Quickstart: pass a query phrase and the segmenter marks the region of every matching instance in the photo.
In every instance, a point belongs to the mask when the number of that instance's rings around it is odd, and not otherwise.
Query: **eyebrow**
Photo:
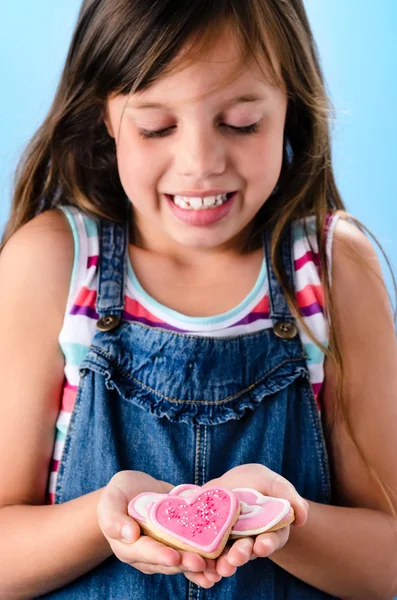
[[[230,100],[225,106],[225,108],[229,108],[238,104],[246,103],[250,103],[267,100],[269,98],[266,96],[261,96],[253,94],[243,95]],[[170,105],[158,103],[147,102],[134,105],[130,103],[127,104],[127,107],[131,108],[140,109],[160,109],[167,110],[172,109]]]

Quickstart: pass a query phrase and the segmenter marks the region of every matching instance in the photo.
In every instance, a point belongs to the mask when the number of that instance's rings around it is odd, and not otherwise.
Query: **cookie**
[[[240,511],[240,504],[238,498],[231,490],[218,487],[207,487],[192,491],[188,496],[166,494],[159,497],[150,499],[150,494],[138,496],[130,503],[129,512],[132,517],[134,513],[139,517],[138,521],[148,535],[174,548],[197,553],[206,558],[217,558],[222,552],[229,538],[230,533],[238,518]],[[146,522],[142,518],[143,506],[146,510]]]
[[[138,522],[143,532],[147,534],[150,532],[146,527],[146,520],[147,509],[148,505],[159,499],[161,497],[167,496],[167,494],[154,493],[150,492],[145,492],[138,495],[134,498],[130,502],[128,506],[128,514]]]
[[[238,497],[240,501],[240,514],[237,522],[231,532],[230,539],[235,539],[246,536],[255,536],[265,532],[271,532],[282,528],[290,524],[294,521],[295,517],[293,509],[288,501],[284,499],[270,497],[262,494],[256,490],[251,488],[234,488],[233,491]],[[182,484],[170,490],[170,494],[186,496],[200,487],[190,484]]]
[[[292,523],[295,519],[294,512],[289,502],[284,499],[265,496],[256,490],[249,488],[237,488],[233,490],[239,499],[241,510],[238,521],[231,532],[230,539],[235,539],[246,536],[255,536],[265,532],[275,531],[284,527]]]
[[[290,524],[294,521],[294,512],[289,502],[284,499],[265,496],[253,488],[236,488],[230,492],[237,498],[239,508],[239,515],[226,536],[227,527],[221,536],[215,536],[218,544],[211,548],[205,547],[204,534],[211,530],[214,524],[209,522],[209,517],[203,517],[203,508],[199,509],[201,501],[202,506],[209,502],[209,497],[204,495],[206,491],[215,489],[219,493],[231,491],[221,488],[204,488],[191,484],[181,484],[172,489],[169,494],[145,493],[139,494],[129,503],[128,512],[140,525],[144,533],[170,546],[195,552],[210,558],[214,558],[220,554],[228,539],[236,539],[247,536],[255,536],[265,532],[275,531]],[[157,516],[165,510],[163,501],[168,499],[168,512],[165,519]],[[203,526],[198,515],[200,509],[202,519],[206,519]],[[160,504],[162,508],[159,513],[156,506]],[[173,522],[179,520],[179,525]]]

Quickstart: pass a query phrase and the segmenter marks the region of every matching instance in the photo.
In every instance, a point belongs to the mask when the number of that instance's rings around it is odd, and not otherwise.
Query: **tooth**
[[[215,196],[208,196],[203,199],[204,205],[204,206],[208,206],[207,207],[215,205],[215,202],[217,197]]]
[[[175,196],[174,199],[174,203],[180,207],[183,208],[189,208],[189,207],[188,203],[184,201],[182,197],[178,196]]]
[[[202,207],[203,201],[202,203],[202,198],[198,197],[190,197],[189,199],[189,203],[192,208],[194,209],[198,209]]]

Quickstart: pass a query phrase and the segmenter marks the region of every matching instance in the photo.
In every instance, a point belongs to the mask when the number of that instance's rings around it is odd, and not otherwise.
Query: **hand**
[[[173,574],[193,572],[199,576],[202,587],[212,587],[215,583],[204,576],[203,571],[212,572],[215,579],[220,579],[215,572],[215,561],[206,559],[195,553],[175,550],[145,535],[141,535],[141,531],[138,523],[128,515],[128,503],[141,492],[168,493],[174,486],[163,481],[157,480],[142,472],[136,471],[123,471],[116,474],[104,489],[98,504],[97,512],[99,525],[113,552],[123,562],[129,564],[143,573],[148,574],[160,573],[172,575]]]
[[[293,485],[284,478],[261,464],[246,464],[231,469],[221,477],[206,483],[204,487],[215,486],[225,487],[230,489],[242,487],[247,487],[255,489],[265,495],[288,499],[295,513],[295,519],[293,526],[299,527],[306,523],[308,510],[308,503],[298,494]],[[260,534],[254,538],[250,537],[241,538],[227,545],[223,552],[216,561],[216,572],[219,577],[230,577],[235,573],[237,568],[258,557],[268,557],[287,544],[291,527],[287,526],[274,532]],[[192,573],[186,576],[192,581],[199,584],[199,577]],[[214,576],[212,572],[204,571],[202,575],[212,580]]]

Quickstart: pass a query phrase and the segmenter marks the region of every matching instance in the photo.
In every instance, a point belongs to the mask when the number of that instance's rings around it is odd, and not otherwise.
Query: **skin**
[[[11,600],[35,597],[72,581],[115,553],[120,559],[145,572],[182,573],[203,587],[210,587],[256,556],[267,556],[292,574],[333,595],[354,600],[390,599],[396,595],[397,504],[392,493],[390,504],[368,468],[368,461],[389,491],[397,488],[395,461],[397,453],[397,347],[391,311],[376,254],[366,238],[348,223],[340,222],[334,231],[332,281],[336,326],[346,373],[343,396],[354,434],[367,461],[363,461],[340,416],[329,424],[329,450],[335,464],[336,506],[326,506],[303,500],[290,484],[261,465],[242,465],[224,474],[215,484],[230,487],[252,487],[265,494],[289,498],[296,514],[295,526],[270,534],[238,540],[216,561],[205,561],[196,554],[178,552],[144,536],[127,513],[128,500],[144,491],[168,491],[173,482],[160,482],[141,472],[119,472],[106,488],[57,506],[45,506],[48,471],[64,375],[64,360],[57,341],[63,323],[73,265],[73,239],[67,220],[57,211],[48,211],[31,220],[10,239],[0,257],[0,312],[3,321],[0,348],[1,412],[7,417],[0,420],[0,596]],[[117,143],[120,174],[135,211],[134,243],[130,247],[131,261],[142,285],[156,298],[184,313],[201,316],[227,310],[223,296],[234,306],[239,300],[233,282],[241,275],[241,295],[248,294],[258,274],[261,256],[256,250],[242,256],[241,247],[249,231],[249,222],[274,188],[281,166],[281,149],[285,112],[282,92],[274,89],[269,108],[262,107],[265,128],[256,134],[236,138],[217,125],[222,121],[242,125],[235,114],[225,114],[224,99],[252,91],[248,84],[269,87],[249,68],[231,85],[199,99],[217,79],[208,76],[225,66],[225,60],[206,61],[159,81],[145,92],[145,100],[168,101],[172,109],[150,116],[133,109],[131,117],[121,123],[121,106],[126,99],[114,98],[109,101],[107,124]],[[181,191],[180,186],[206,188],[220,185],[239,189],[238,201],[225,222],[197,231],[171,219],[161,193]],[[336,378],[333,364],[326,360],[323,399],[325,418],[330,417],[335,401]],[[137,135],[137,126],[177,126],[167,138],[144,140]],[[221,47],[211,58],[233,60],[232,48],[223,56]],[[143,277],[151,266],[151,282]],[[228,266],[229,282],[223,274]],[[185,281],[178,289],[178,277]]]
[[[106,121],[109,134],[115,138],[119,173],[124,188],[133,206],[134,243],[130,247],[130,257],[138,278],[146,291],[167,306],[193,316],[225,312],[240,302],[252,288],[258,275],[263,257],[261,248],[242,256],[241,250],[249,236],[253,219],[276,185],[281,170],[283,141],[287,101],[284,91],[274,87],[267,80],[266,66],[251,62],[242,68],[239,48],[232,36],[223,34],[205,58],[161,78],[143,92],[129,97],[115,96],[108,100]],[[229,216],[210,226],[198,227],[181,222],[172,214],[164,195],[197,190],[197,195],[210,188],[239,192]],[[243,285],[229,294],[223,293],[233,272]],[[157,131],[170,128],[164,138],[142,138],[141,131]],[[240,134],[231,128],[255,124],[260,128],[254,134]],[[238,97],[255,94],[257,101],[234,103]],[[208,301],[208,289],[219,292],[211,295],[216,304]],[[142,107],[142,105],[161,103],[165,108]]]

